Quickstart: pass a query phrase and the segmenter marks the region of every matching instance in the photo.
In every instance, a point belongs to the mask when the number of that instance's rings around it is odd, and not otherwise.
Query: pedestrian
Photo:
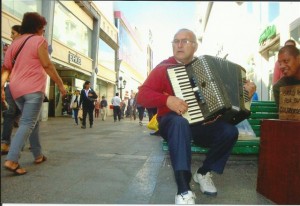
[[[121,119],[124,119],[125,112],[126,106],[126,97],[123,101],[122,99],[120,105],[121,115]]]
[[[137,99],[138,93],[136,93],[135,98],[134,104],[134,108],[136,108],[138,113],[139,121],[139,125],[142,126],[143,126],[143,123],[142,122],[144,117],[145,107],[144,107],[140,104],[137,102]]]
[[[232,149],[238,138],[238,131],[235,126],[218,119],[205,124],[200,123],[192,126],[189,123],[182,115],[187,111],[188,107],[187,103],[183,100],[175,96],[170,82],[167,75],[167,68],[172,65],[185,65],[191,62],[195,58],[194,55],[198,47],[196,35],[191,30],[185,29],[180,29],[174,36],[172,43],[173,52],[173,56],[162,62],[153,69],[139,90],[137,98],[137,102],[145,107],[156,107],[158,110],[157,117],[159,124],[159,130],[161,135],[168,143],[170,157],[175,179],[177,186],[177,193],[175,196],[175,204],[195,204],[195,194],[191,191],[190,182],[192,177],[191,168],[191,140],[193,139],[194,143],[203,147],[209,148],[208,152],[202,166],[197,169],[193,176],[194,181],[200,184],[200,189],[204,194],[211,195],[217,195],[217,190],[212,180],[212,171],[222,174],[227,161],[230,155]]]
[[[14,126],[18,127],[18,124],[21,113],[14,101],[9,88],[9,81],[7,81],[5,87],[5,91],[6,101],[8,106],[6,110],[2,111],[3,121],[3,126],[1,138],[1,155],[5,155],[8,153],[10,144],[11,142],[11,138],[13,127]],[[21,25],[15,25],[11,27],[11,37],[13,41],[20,36],[21,36]]]
[[[31,149],[34,159],[34,163],[37,164],[44,162],[47,158],[43,155],[39,135],[39,119],[42,106],[45,95],[46,84],[47,80],[47,74],[57,84],[59,90],[63,96],[67,94],[63,83],[54,66],[49,59],[47,40],[43,36],[47,22],[45,18],[36,12],[28,12],[23,15],[21,27],[21,36],[14,40],[7,50],[5,57],[4,64],[2,68],[2,79],[1,83],[2,95],[2,99],[5,99],[4,84],[10,78],[10,89],[12,96],[21,112],[21,117],[19,122],[19,126],[13,139],[6,159],[4,165],[5,168],[17,175],[23,175],[28,172],[20,166],[19,161],[21,150],[27,138],[29,138]]]
[[[136,108],[134,104],[135,102],[135,95],[133,92],[130,96],[130,99],[128,99],[128,105],[127,109],[129,114],[130,120],[136,120]]]
[[[97,98],[95,101],[95,105],[94,103],[95,107],[95,118],[99,118],[100,106],[100,99]]]
[[[121,107],[120,109],[121,100],[119,96],[119,93],[115,93],[117,94],[113,97],[111,102],[113,106],[113,112],[114,122],[118,121],[117,120],[117,117],[120,122],[121,118]]]
[[[291,45],[287,45],[280,49],[278,55],[278,61],[280,68],[280,70],[283,74],[283,76],[273,87],[274,98],[278,108],[279,107],[280,93],[280,87],[296,85],[300,85],[300,51],[296,47]]]
[[[82,107],[83,111],[82,124],[81,128],[84,129],[86,129],[86,120],[87,114],[89,115],[89,119],[90,127],[91,129],[93,127],[93,123],[94,119],[93,118],[94,107],[94,102],[98,97],[94,90],[90,87],[90,81],[85,81],[83,88],[81,91],[80,96],[79,107],[83,106]]]
[[[70,105],[70,109],[74,110],[73,111],[74,116],[75,124],[78,125],[78,113],[79,109],[80,95],[80,90],[76,89],[73,96],[72,97]]]
[[[152,118],[157,112],[157,108],[153,107],[155,108],[146,108],[148,115],[148,116],[150,122]]]
[[[100,111],[101,115],[102,121],[105,121],[106,120],[107,112],[107,105],[108,107],[107,100],[106,101],[105,96],[102,96],[102,99],[100,103],[101,113]]]

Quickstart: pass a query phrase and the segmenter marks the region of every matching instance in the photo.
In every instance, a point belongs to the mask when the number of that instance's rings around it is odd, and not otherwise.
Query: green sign
[[[273,39],[276,35],[276,29],[275,25],[271,25],[273,26],[268,26],[263,32],[260,36],[259,40],[259,44],[262,45],[265,41],[269,39]]]

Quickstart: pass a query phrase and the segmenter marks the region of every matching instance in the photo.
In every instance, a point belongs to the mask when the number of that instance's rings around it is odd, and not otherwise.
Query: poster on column
[[[280,89],[280,93],[279,112],[279,119],[284,120],[293,120],[300,121],[300,85],[295,85],[293,86],[289,86],[281,87]]]

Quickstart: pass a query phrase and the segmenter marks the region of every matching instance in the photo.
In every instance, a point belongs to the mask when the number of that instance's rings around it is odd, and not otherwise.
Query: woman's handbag
[[[72,107],[73,109],[77,109],[78,107],[78,102],[76,101],[77,102],[73,102]]]
[[[49,102],[49,100],[47,96],[45,95],[44,94],[44,98],[43,102]]]
[[[155,114],[150,121],[147,126],[149,129],[157,131],[159,130],[158,126],[158,122],[156,116],[157,118],[157,114]]]
[[[78,113],[78,117],[80,120],[83,119],[83,110],[81,109],[79,109]]]

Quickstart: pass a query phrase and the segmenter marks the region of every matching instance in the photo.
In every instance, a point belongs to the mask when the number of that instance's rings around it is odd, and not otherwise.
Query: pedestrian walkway
[[[139,126],[138,121],[131,121],[127,119],[114,123],[112,117],[108,117],[106,121],[102,121],[100,118],[95,120],[93,128],[82,129],[74,124],[74,120],[69,117],[50,118],[45,122],[41,122],[40,132],[44,153],[48,158],[46,162],[40,165],[33,164],[33,158],[26,144],[20,160],[21,165],[27,169],[28,174],[15,177],[1,166],[1,203],[10,203],[92,204],[174,204],[176,189],[169,157],[161,148],[161,137],[148,135],[151,131],[145,127],[149,119],[144,118],[144,126]],[[201,194],[198,185],[192,181],[191,186],[197,197],[196,204],[252,204],[275,204],[256,192],[257,162],[257,156],[231,156],[223,175],[215,174],[213,178],[219,194],[215,197],[209,197]],[[204,159],[204,155],[194,154],[192,164],[192,169],[194,172]],[[1,164],[3,165],[6,156],[1,156]]]

